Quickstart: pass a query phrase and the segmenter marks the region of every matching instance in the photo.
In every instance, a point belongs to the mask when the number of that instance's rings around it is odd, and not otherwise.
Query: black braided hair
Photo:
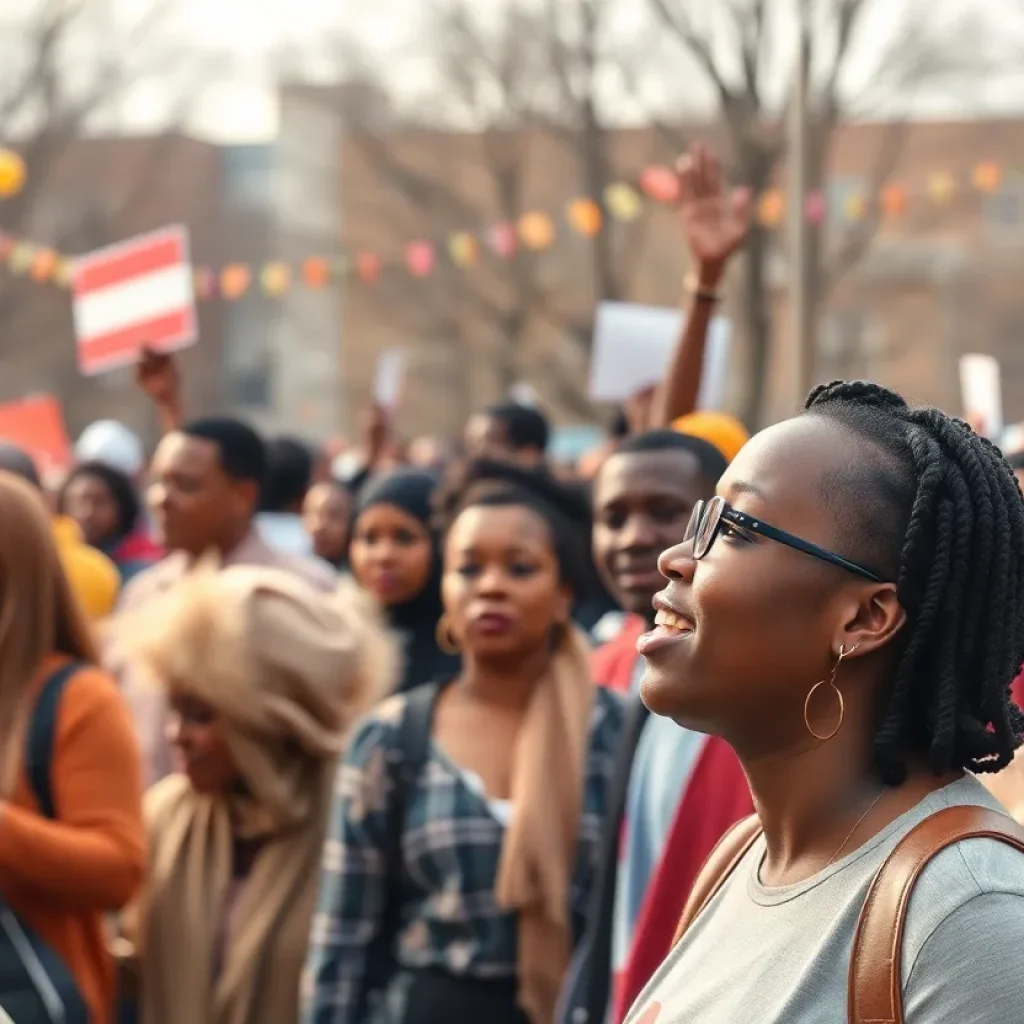
[[[442,484],[434,494],[435,526],[443,535],[465,509],[478,506],[520,506],[531,509],[547,523],[551,534],[553,549],[559,564],[561,579],[579,595],[592,582],[592,569],[589,557],[590,505],[584,492],[561,482],[545,467],[530,469],[499,461],[477,459],[453,465]]]
[[[936,774],[955,769],[993,773],[1008,764],[1024,733],[1024,715],[1010,699],[1010,686],[1024,662],[1024,497],[1008,463],[996,447],[964,423],[933,408],[910,408],[899,395],[873,383],[836,381],[811,391],[805,413],[834,420],[873,444],[853,469],[838,469],[824,485],[831,491],[829,504],[846,502],[844,533],[870,566],[897,583],[897,597],[908,616],[892,686],[881,705],[874,742],[875,761],[885,783],[897,786],[906,775],[904,758],[910,753],[925,757]]]

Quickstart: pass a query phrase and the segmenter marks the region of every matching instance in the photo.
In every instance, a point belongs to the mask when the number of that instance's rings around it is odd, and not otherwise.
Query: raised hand
[[[135,382],[142,392],[156,405],[162,407],[176,406],[179,402],[181,385],[179,368],[173,355],[158,353],[149,349],[143,349],[135,368]]]
[[[745,241],[751,224],[752,204],[750,189],[738,188],[730,191],[726,189],[719,160],[705,144],[697,143],[678,161],[679,191],[678,209],[681,223],[695,266],[702,276],[720,274],[728,260]]]

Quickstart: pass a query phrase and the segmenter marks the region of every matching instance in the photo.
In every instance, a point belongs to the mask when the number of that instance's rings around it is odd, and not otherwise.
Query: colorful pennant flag
[[[662,165],[654,165],[642,172],[640,179],[640,186],[643,192],[653,201],[667,204],[676,202],[679,197],[679,181],[677,173],[670,167]]]
[[[628,222],[636,220],[642,214],[643,206],[641,197],[631,185],[622,182],[609,185],[605,191],[605,205],[612,216],[617,219]]]
[[[312,289],[323,288],[352,276],[365,285],[375,285],[385,268],[380,253],[364,250],[330,257],[315,254],[294,263],[274,259],[257,266],[238,261],[216,268],[195,265],[193,272],[194,293],[199,300],[220,297],[230,301],[245,297],[256,280],[266,296],[283,296],[297,281]],[[400,266],[414,278],[430,277],[442,258],[458,269],[470,269],[479,262],[484,246],[499,259],[511,259],[521,247],[534,252],[546,250],[556,242],[559,230],[550,213],[534,209],[513,222],[497,222],[478,231],[460,230],[438,239],[417,239],[404,245]],[[585,196],[569,199],[564,210],[566,223],[576,234],[592,239],[605,229],[608,219],[627,223],[638,219],[651,203],[670,204],[678,200],[679,184],[675,170],[660,163],[643,169],[635,184],[623,180],[609,184],[599,199]],[[803,200],[804,217],[813,224],[822,224],[833,205],[849,224],[863,219],[875,204],[889,220],[903,216],[918,193],[911,193],[897,180],[870,195],[859,189],[812,191]],[[38,284],[70,285],[72,260],[51,248],[0,231],[0,262],[12,273],[26,276]],[[948,205],[967,185],[980,195],[997,194],[1009,181],[1024,181],[1024,170],[994,161],[978,161],[961,180],[946,170],[936,170],[926,177],[923,194],[935,205]],[[757,221],[767,229],[779,228],[785,217],[788,199],[782,190],[770,187],[757,200]]]
[[[555,228],[551,219],[546,213],[528,213],[521,218],[519,224],[519,232],[521,240],[526,247],[536,251],[546,249],[555,241]]]
[[[603,216],[600,206],[594,201],[588,198],[576,199],[569,205],[567,214],[569,222],[574,229],[582,235],[589,238],[596,236],[601,230],[603,222]]]

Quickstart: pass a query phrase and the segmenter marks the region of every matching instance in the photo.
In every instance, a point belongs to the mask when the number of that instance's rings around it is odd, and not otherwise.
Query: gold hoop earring
[[[461,653],[461,647],[453,634],[447,614],[443,614],[437,624],[435,635],[436,642],[438,647],[443,653],[454,656]]]
[[[841,690],[837,687],[836,682],[839,670],[845,658],[856,650],[856,646],[847,651],[845,645],[841,645],[837,660],[828,679],[820,681],[813,686],[805,698],[804,711],[805,726],[812,737],[822,742],[830,740],[837,735],[843,724],[845,713],[845,702]],[[809,714],[811,702],[818,688],[826,685],[831,687],[837,696],[839,704],[839,720],[834,729],[828,734],[820,734],[815,731],[810,722]]]

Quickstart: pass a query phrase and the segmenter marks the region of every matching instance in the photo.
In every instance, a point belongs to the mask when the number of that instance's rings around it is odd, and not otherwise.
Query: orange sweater
[[[26,774],[22,774],[10,803],[0,805],[0,891],[12,908],[64,961],[73,974],[95,1024],[107,1024],[112,1016],[115,999],[113,965],[107,950],[104,915],[121,909],[135,894],[143,876],[146,855],[142,800],[141,759],[129,713],[112,679],[92,666],[76,673],[66,685],[57,711],[51,781],[54,802],[60,821],[42,818]],[[67,659],[55,657],[48,659],[36,684],[37,692],[47,677]]]

